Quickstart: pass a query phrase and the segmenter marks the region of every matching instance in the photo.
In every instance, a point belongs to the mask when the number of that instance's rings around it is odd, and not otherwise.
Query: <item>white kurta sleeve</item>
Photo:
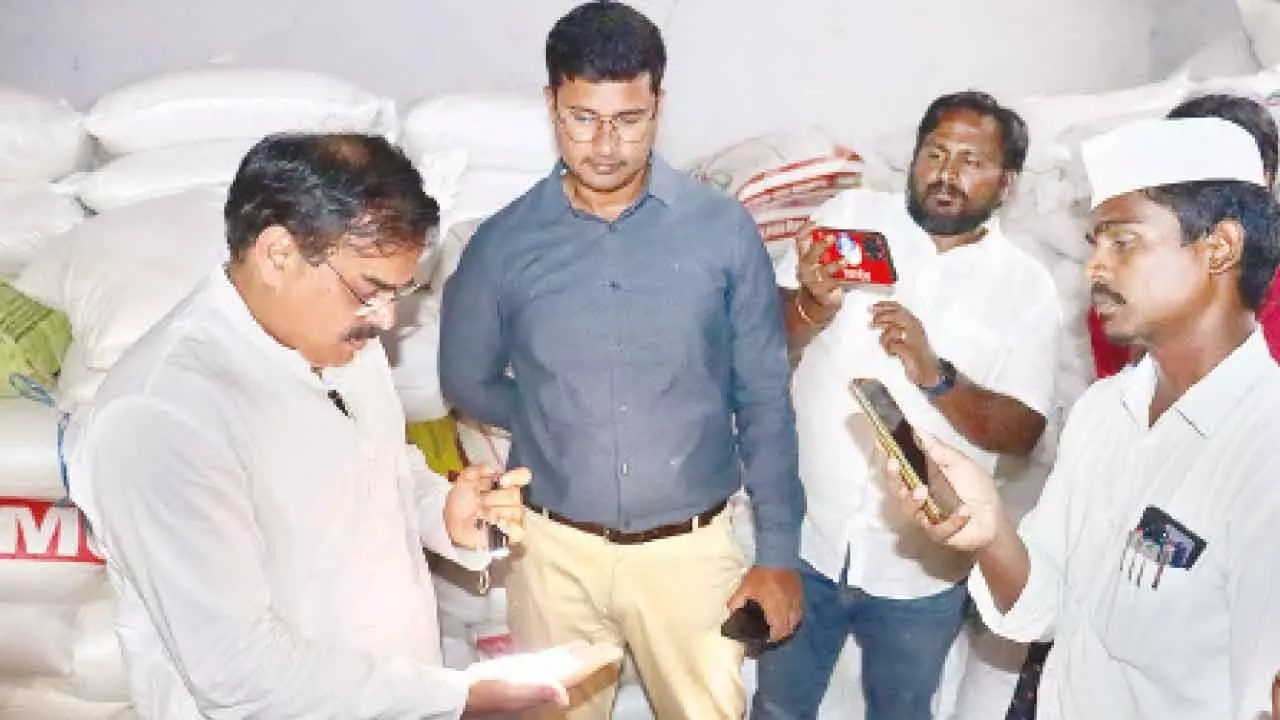
[[[406,445],[406,466],[412,488],[415,507],[410,509],[417,519],[419,533],[423,546],[442,557],[449,559],[472,571],[479,571],[488,566],[490,559],[489,554],[456,546],[448,534],[444,521],[444,507],[452,486],[449,481],[432,470],[427,464],[420,450],[412,445]]]
[[[202,714],[220,720],[247,718],[457,718],[465,705],[469,684],[462,673],[405,659],[378,658],[354,649],[301,637],[275,614],[267,573],[266,551],[257,524],[246,477],[234,453],[204,428],[174,410],[149,400],[127,399],[112,404],[99,414],[83,445],[85,467],[95,488],[97,507],[96,527],[114,572],[139,594],[149,617]]]
[[[1017,531],[1027,548],[1030,560],[1030,571],[1027,583],[1017,601],[1007,612],[1001,613],[995,603],[980,566],[976,566],[969,580],[969,591],[985,623],[996,633],[1015,641],[1028,642],[1052,638],[1060,614],[1064,588],[1068,551],[1067,538],[1070,513],[1074,494],[1087,491],[1087,486],[1074,470],[1071,454],[1081,451],[1074,439],[1073,424],[1069,421],[1064,431],[1059,463],[1055,466],[1036,505],[1024,518]]]

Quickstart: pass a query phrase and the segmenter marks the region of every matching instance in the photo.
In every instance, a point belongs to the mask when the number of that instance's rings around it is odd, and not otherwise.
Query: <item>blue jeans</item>
[[[762,653],[758,660],[758,685],[751,711],[751,720],[793,720],[815,718],[841,651],[850,632],[857,637],[862,655],[862,683],[867,706],[866,720],[930,720],[931,705],[945,658],[962,624],[968,594],[963,583],[934,596],[904,601],[875,597],[842,582],[834,582],[804,562],[800,571],[804,595],[804,617],[795,635],[783,643]]]

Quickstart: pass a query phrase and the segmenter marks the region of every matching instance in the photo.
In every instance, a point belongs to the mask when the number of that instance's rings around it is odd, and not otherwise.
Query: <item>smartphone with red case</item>
[[[878,285],[893,285],[899,278],[891,256],[888,243],[884,235],[876,231],[818,227],[811,232],[812,241],[826,244],[826,248],[820,260],[824,266],[838,261],[842,264],[833,276],[839,280]]]

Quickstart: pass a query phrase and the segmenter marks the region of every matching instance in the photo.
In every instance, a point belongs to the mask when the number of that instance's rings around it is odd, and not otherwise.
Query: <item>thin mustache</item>
[[[926,195],[936,193],[944,190],[953,195],[963,199],[967,197],[960,188],[950,184],[941,182],[930,183],[926,188]]]
[[[1108,300],[1116,304],[1124,304],[1126,301],[1122,296],[1109,288],[1099,283],[1096,283],[1091,286],[1091,301],[1095,304],[1100,300]]]

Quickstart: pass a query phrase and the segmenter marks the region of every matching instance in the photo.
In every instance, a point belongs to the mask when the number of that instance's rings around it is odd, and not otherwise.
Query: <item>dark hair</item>
[[[1021,172],[1025,161],[1029,141],[1027,128],[1023,119],[1013,110],[1000,105],[992,96],[984,92],[971,90],[944,95],[934,100],[927,109],[918,127],[915,150],[917,154],[928,135],[938,128],[944,115],[955,110],[968,110],[997,121],[1001,128],[1002,167],[1005,171]]]
[[[404,248],[425,248],[429,231],[440,223],[439,205],[423,191],[421,176],[403,153],[382,137],[357,134],[287,134],[270,135],[253,146],[243,160],[231,185],[224,211],[227,238],[232,258],[239,260],[263,230],[279,224],[292,234],[308,262],[320,263],[327,253],[344,241],[356,240],[361,250],[388,253]]]
[[[1220,223],[1227,220],[1237,220],[1244,228],[1244,240],[1239,281],[1239,292],[1244,305],[1255,312],[1262,304],[1280,262],[1280,244],[1276,235],[1280,230],[1280,205],[1266,188],[1248,182],[1211,180],[1171,184],[1143,190],[1149,199],[1171,210],[1178,218],[1184,244],[1191,244],[1203,238]]]
[[[1243,97],[1225,94],[1208,94],[1186,100],[1170,111],[1167,117],[1171,119],[1200,118],[1218,118],[1236,124],[1251,134],[1261,155],[1265,172],[1272,175],[1276,172],[1278,163],[1278,146],[1280,142],[1275,121],[1270,112],[1259,102]]]
[[[596,0],[578,6],[558,20],[549,33],[546,44],[546,62],[550,87],[557,89],[565,81],[579,78],[594,83],[603,82],[630,81],[648,72],[652,91],[656,93],[660,89],[666,65],[666,50],[659,28],[643,14],[624,4],[605,0]]]

